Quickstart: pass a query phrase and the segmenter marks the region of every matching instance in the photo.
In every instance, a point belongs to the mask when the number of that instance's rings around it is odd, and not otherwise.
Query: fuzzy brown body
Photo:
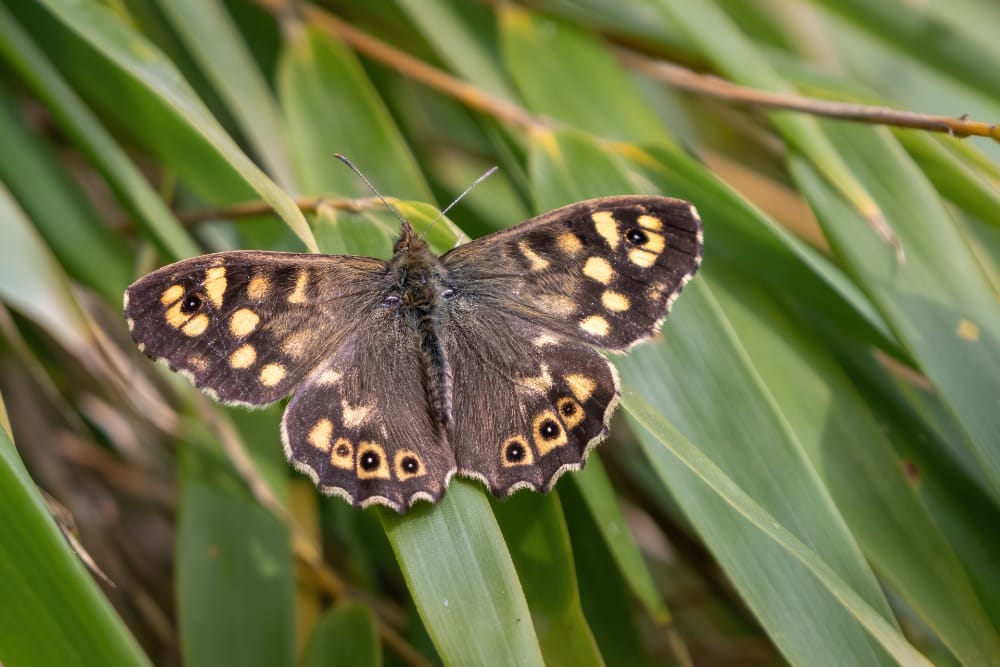
[[[481,480],[499,497],[523,488],[548,491],[563,472],[581,468],[590,449],[606,436],[619,393],[616,372],[599,350],[623,351],[656,332],[678,293],[699,266],[702,249],[701,224],[689,203],[662,197],[624,196],[591,200],[565,207],[435,256],[405,221],[390,261],[362,257],[256,252],[217,253],[169,265],[137,281],[126,293],[126,313],[134,339],[148,356],[163,360],[222,402],[254,406],[271,403],[294,391],[281,423],[287,457],[325,492],[340,495],[359,507],[378,502],[402,512],[419,499],[437,501],[454,473]]]

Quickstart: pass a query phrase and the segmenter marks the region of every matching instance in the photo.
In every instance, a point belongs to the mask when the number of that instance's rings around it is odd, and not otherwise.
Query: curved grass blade
[[[831,124],[827,129],[855,171],[870,183],[869,187],[896,228],[910,259],[900,266],[881,249],[866,241],[859,219],[839,197],[816,178],[816,172],[801,160],[792,158],[792,172],[809,198],[835,249],[873,299],[900,340],[941,394],[942,399],[956,415],[996,492],[1000,494],[1000,448],[996,447],[1000,421],[994,398],[1000,394],[1000,375],[992,371],[1000,366],[1000,316],[993,291],[933,189],[888,132],[863,127]]]
[[[57,70],[4,7],[0,5],[0,49],[4,56],[46,104],[62,127],[81,149],[88,154],[140,223],[146,226],[160,245],[175,259],[199,254],[199,249],[190,239],[138,169],[67,84]]]
[[[151,664],[68,544],[49,514],[44,501],[24,467],[6,430],[0,428],[0,506],[5,507],[0,529],[0,595],[0,662],[6,665],[147,665]]]
[[[103,6],[92,0],[39,0],[51,13],[118,68],[157,96],[181,118],[206,139],[215,149],[275,210],[298,236],[310,251],[317,252],[317,247],[307,222],[293,200],[247,157],[208,110],[169,60],[143,36],[127,26]]]
[[[314,630],[302,659],[299,663],[300,667],[326,667],[332,664],[341,665],[345,667],[378,667],[383,664],[381,644],[379,642],[375,620],[370,609],[359,603],[347,602],[338,605],[327,611]]]
[[[493,506],[516,567],[528,604],[546,665],[602,665],[603,661],[581,607],[574,562],[566,526],[558,496],[554,493],[547,495],[520,493]]]
[[[453,480],[442,501],[433,507],[420,503],[404,517],[388,511],[380,511],[380,516],[420,615],[444,663],[451,665],[544,664],[527,602],[505,541],[481,487],[465,480]]]
[[[284,140],[285,132],[284,122],[272,92],[254,62],[248,47],[222,3],[215,0],[161,0],[158,4],[212,83],[214,88],[226,101],[228,109],[278,184],[290,193],[296,190]]]

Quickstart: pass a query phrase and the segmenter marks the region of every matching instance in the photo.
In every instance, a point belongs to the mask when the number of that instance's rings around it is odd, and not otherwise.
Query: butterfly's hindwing
[[[454,361],[454,424],[448,435],[458,463],[458,474],[483,480],[495,495],[506,496],[521,488],[548,491],[563,472],[581,468],[591,448],[607,435],[609,421],[618,399],[618,385],[614,367],[592,347],[514,317],[494,313],[473,318],[463,317],[460,311],[449,322],[448,352]]]
[[[326,360],[304,379],[287,407],[282,423],[282,435],[286,453],[297,469],[309,475],[323,492],[341,496],[360,508],[377,502],[402,512],[420,498],[434,502],[440,498],[455,467],[454,458],[442,431],[428,410],[423,378],[424,372],[411,335],[393,313],[385,308],[369,313],[365,323]]]
[[[375,259],[264,252],[229,252],[203,256],[166,266],[140,279],[127,290],[125,310],[134,340],[145,354],[190,377],[195,384],[224,402],[256,406],[271,403],[288,394],[327,351],[336,346],[338,339],[355,326],[354,314],[376,297],[378,271],[386,264]]]

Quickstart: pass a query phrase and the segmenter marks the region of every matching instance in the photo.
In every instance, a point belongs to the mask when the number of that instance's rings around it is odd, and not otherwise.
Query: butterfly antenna
[[[401,224],[408,222],[394,206],[388,202],[386,198],[380,193],[363,173],[345,156],[339,153],[335,153],[334,156],[345,164],[355,173],[360,177],[367,186],[385,205],[397,218]]]
[[[427,234],[434,225],[452,208],[460,201],[475,187],[498,170],[498,166],[493,166],[481,175],[472,183],[446,207],[442,210],[439,213],[429,226],[424,231],[420,236],[422,237]]]

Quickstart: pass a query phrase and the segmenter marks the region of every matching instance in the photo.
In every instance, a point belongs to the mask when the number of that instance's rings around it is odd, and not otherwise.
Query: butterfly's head
[[[393,250],[394,258],[424,251],[428,249],[426,242],[419,236],[415,233],[411,224],[408,220],[402,218],[400,236],[394,245]]]

